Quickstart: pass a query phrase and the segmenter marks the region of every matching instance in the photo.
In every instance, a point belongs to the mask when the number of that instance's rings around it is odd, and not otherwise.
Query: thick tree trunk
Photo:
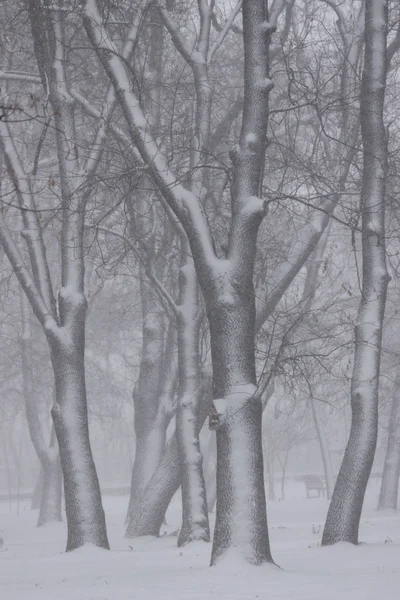
[[[377,442],[378,400],[382,331],[388,276],[386,267],[384,214],[385,210],[385,187],[387,168],[387,143],[383,119],[383,113],[386,79],[387,4],[385,0],[366,0],[365,17],[365,55],[361,97],[361,123],[363,143],[363,178],[361,195],[363,268],[362,294],[355,333],[355,355],[351,391],[352,422],[349,438],[329,509],[322,539],[323,546],[343,541],[357,544],[360,518],[366,489],[372,466]]]
[[[238,297],[233,288],[225,290],[224,298],[230,305],[208,303],[208,316],[210,324],[213,371],[213,390],[215,408],[220,415],[220,425],[217,431],[217,493],[216,522],[211,561],[212,565],[228,550],[238,551],[250,563],[272,562],[267,524],[263,466],[262,437],[262,401],[256,394],[256,379],[254,355],[254,326],[255,306],[252,282],[248,280],[248,287]]]
[[[395,385],[392,401],[389,426],[387,446],[378,505],[378,510],[387,509],[397,510],[399,480],[400,474],[400,375],[397,375]]]
[[[67,521],[68,527],[67,551],[73,550],[85,544],[90,543],[103,548],[109,548],[99,483],[90,445],[87,408],[84,360],[84,324],[78,320],[68,340],[53,339],[52,344],[52,361],[55,379],[56,402],[52,410],[52,415],[58,442],[64,481],[64,489]]]

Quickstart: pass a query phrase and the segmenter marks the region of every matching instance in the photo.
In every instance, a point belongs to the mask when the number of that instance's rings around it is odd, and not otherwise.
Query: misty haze
[[[400,471],[400,179],[400,6],[396,0],[0,0],[0,598],[6,600],[291,600],[397,600],[400,596],[400,517],[397,506]]]

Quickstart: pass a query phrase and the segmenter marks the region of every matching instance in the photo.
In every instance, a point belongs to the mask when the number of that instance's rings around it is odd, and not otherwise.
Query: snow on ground
[[[212,568],[208,567],[211,546],[200,542],[183,549],[176,548],[176,537],[167,534],[159,539],[145,538],[129,540],[123,538],[127,497],[104,497],[111,548],[111,552],[89,547],[67,554],[63,552],[66,539],[65,523],[38,529],[35,525],[37,514],[29,510],[28,503],[21,504],[19,515],[5,503],[0,504],[0,536],[5,541],[0,550],[0,600],[247,600],[254,599],[277,600],[294,598],[300,600],[398,600],[400,596],[400,513],[379,513],[375,510],[380,482],[372,481],[369,488],[361,528],[361,540],[366,543],[356,547],[346,544],[324,549],[319,546],[327,504],[323,499],[306,499],[303,484],[293,482],[288,485],[286,501],[268,503],[271,542],[274,559],[283,569],[270,566],[256,567],[231,562]],[[173,531],[179,525],[179,498],[175,498],[168,515],[167,533]]]

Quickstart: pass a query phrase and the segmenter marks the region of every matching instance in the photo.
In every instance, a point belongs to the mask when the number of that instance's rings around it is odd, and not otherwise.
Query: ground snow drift
[[[104,498],[112,552],[88,546],[68,554],[64,553],[66,534],[64,523],[39,529],[35,527],[37,515],[25,504],[20,505],[20,514],[16,515],[16,505],[0,504],[0,536],[5,541],[0,550],[0,598],[6,600],[240,600],[258,599],[269,600],[291,599],[304,600],[396,600],[400,597],[400,513],[375,512],[380,483],[373,481],[370,485],[361,528],[361,539],[366,543],[356,547],[344,543],[328,548],[318,547],[328,503],[322,499],[305,499],[303,485],[292,483],[287,490],[287,501],[268,503],[271,542],[274,559],[282,569],[271,566],[251,567],[234,556],[214,568],[208,567],[211,545],[197,542],[183,549],[176,548],[176,536],[165,535],[159,539],[147,538],[127,540],[123,536],[127,498]],[[166,534],[177,529],[179,521],[179,498],[176,497],[169,512]]]

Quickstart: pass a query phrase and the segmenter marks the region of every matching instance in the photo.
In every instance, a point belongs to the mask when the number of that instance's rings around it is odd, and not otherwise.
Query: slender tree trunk
[[[176,431],[167,444],[164,455],[157,469],[150,480],[144,492],[141,497],[141,501],[137,511],[132,515],[127,526],[126,537],[154,536],[158,536],[168,507],[172,498],[178,489],[181,481],[177,437]],[[210,408],[208,384],[204,384],[207,391],[203,395],[203,400],[200,404],[199,409],[199,428],[201,429],[203,425]]]
[[[55,457],[48,460],[43,466],[43,481],[40,508],[38,522],[38,527],[52,521],[61,521],[62,483],[62,474],[59,456],[57,452]]]
[[[31,510],[36,510],[40,508],[40,504],[42,495],[43,483],[43,469],[40,462],[40,469],[36,482],[33,492],[32,498],[31,501]]]
[[[23,388],[27,421],[31,440],[41,464],[41,470],[38,483],[40,496],[37,508],[39,508],[38,527],[52,521],[61,521],[61,492],[62,476],[57,443],[52,432],[50,443],[50,448],[46,443],[42,425],[40,421],[35,395],[35,386],[32,360],[33,356],[32,334],[30,324],[30,313],[28,300],[20,287],[20,301],[22,326],[21,347]]]
[[[286,460],[285,462],[282,466],[281,485],[281,499],[282,501],[285,500],[285,485],[286,467]]]
[[[198,285],[192,259],[187,254],[189,250],[187,243],[183,242],[183,247],[187,257],[184,264],[181,268],[180,279],[181,300],[177,314],[179,391],[176,418],[176,430],[180,465],[182,496],[182,524],[178,539],[178,546],[182,546],[194,540],[210,541],[210,536],[205,483],[203,473],[199,436],[201,427],[199,420],[200,412],[200,406],[205,390],[201,383],[199,340],[201,320],[201,312],[198,299]]]
[[[379,499],[378,506],[378,510],[387,509],[397,510],[399,480],[400,472],[400,375],[398,374],[395,381],[395,386],[392,401],[389,424],[388,439],[383,472]]]
[[[326,491],[327,499],[330,500],[331,498],[334,486],[334,477],[332,469],[332,465],[327,441],[325,432],[319,418],[318,409],[315,405],[315,401],[311,397],[311,410],[316,430],[323,464],[324,474],[326,485]]]
[[[209,513],[213,512],[216,504],[217,495],[216,482],[216,465],[211,468],[211,469],[208,475],[207,480],[206,486],[207,494],[207,507]]]
[[[55,379],[56,402],[52,410],[52,415],[59,446],[61,462],[64,479],[64,488],[68,529],[67,552],[88,543],[105,548],[109,548],[99,483],[90,445],[87,410],[84,356],[84,319],[75,319],[74,327],[69,340],[61,341],[57,338],[52,341],[51,355]],[[81,311],[85,313],[86,307],[80,307]]]
[[[355,355],[351,391],[352,423],[348,442],[331,501],[323,534],[322,545],[328,545],[343,541],[357,544],[360,518],[366,489],[372,466],[377,442],[378,408],[378,392],[380,368],[382,329],[388,280],[386,265],[384,216],[385,210],[385,186],[387,170],[387,143],[383,119],[386,73],[387,5],[386,0],[365,0],[365,55],[361,97],[361,123],[363,143],[363,178],[361,195],[363,271],[362,280],[362,294],[355,333]]]
[[[126,537],[131,538],[145,536],[159,536],[160,530],[168,507],[172,498],[178,489],[180,484],[180,472],[178,458],[178,450],[176,434],[175,433],[168,443],[165,450],[164,455],[157,469],[151,478],[140,499],[140,504],[135,511],[130,517],[126,532]]]
[[[274,480],[274,458],[273,453],[268,443],[264,442],[265,446],[265,461],[267,477],[268,485],[268,501],[274,501],[276,500]]]
[[[171,322],[168,327],[168,335],[164,336],[164,319],[155,300],[155,291],[151,289],[141,265],[140,270],[140,284],[143,319],[142,334],[143,339],[141,360],[138,380],[133,393],[135,413],[134,420],[136,439],[136,449],[132,473],[130,497],[126,522],[137,519],[135,514],[141,511],[141,497],[146,487],[161,461],[165,450],[167,428],[171,417],[166,411],[165,400],[169,401],[174,390],[171,384],[171,369],[175,345],[175,324]]]
[[[165,448],[167,420],[160,406],[161,392],[160,386],[163,368],[162,361],[164,349],[163,320],[154,301],[155,292],[150,289],[149,284],[145,279],[145,275],[141,267],[140,272],[140,278],[143,318],[142,335],[142,353],[138,380],[133,392],[134,406],[135,411],[134,422],[136,437],[136,449],[132,473],[130,497],[127,516],[127,521],[133,515],[140,501],[140,497],[159,463]]]

